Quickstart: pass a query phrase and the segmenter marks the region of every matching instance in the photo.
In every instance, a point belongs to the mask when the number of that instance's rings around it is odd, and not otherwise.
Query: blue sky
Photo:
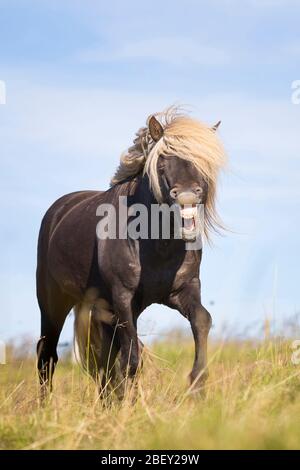
[[[299,26],[300,0],[268,0],[156,1],[58,1],[0,0],[0,80],[6,81],[7,103],[0,106],[0,142],[1,240],[0,288],[2,304],[0,311],[0,338],[19,337],[24,334],[37,336],[39,332],[39,315],[35,298],[36,243],[40,221],[48,206],[62,194],[81,189],[106,189],[117,164],[120,153],[130,144],[135,132],[144,122],[147,115],[175,102],[191,105],[193,115],[209,123],[223,120],[220,132],[229,156],[228,169],[221,179],[218,206],[224,222],[231,230],[223,237],[214,237],[214,247],[205,247],[201,276],[203,302],[212,312],[215,332],[259,332],[267,315],[276,324],[299,311],[299,277],[300,141],[299,137],[300,107],[291,102],[291,83],[300,78],[300,33]],[[139,326],[141,333],[156,335],[175,327],[188,328],[187,324],[177,313],[154,305],[144,313]],[[61,338],[70,338],[72,328],[70,319]]]

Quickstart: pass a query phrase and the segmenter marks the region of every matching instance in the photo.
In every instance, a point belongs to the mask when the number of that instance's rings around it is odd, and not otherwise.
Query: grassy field
[[[129,398],[122,403],[114,402],[108,407],[98,399],[95,386],[76,364],[66,360],[59,363],[54,381],[54,392],[45,407],[38,407],[38,391],[34,360],[14,357],[12,351],[8,358],[8,364],[0,367],[0,449],[295,449],[300,448],[300,365],[293,365],[291,361],[291,342],[272,340],[256,343],[248,341],[230,341],[223,343],[210,343],[210,374],[206,398],[197,398],[188,392],[187,377],[191,367],[193,355],[193,345],[185,339],[179,338],[158,343],[145,353],[145,365],[139,383],[137,400],[133,405]]]

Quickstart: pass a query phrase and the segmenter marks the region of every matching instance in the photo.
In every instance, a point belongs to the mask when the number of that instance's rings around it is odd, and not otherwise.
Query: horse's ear
[[[216,132],[221,123],[221,121],[218,121],[211,129],[215,132]]]
[[[156,116],[151,116],[151,117],[149,120],[148,125],[151,137],[156,143],[163,135],[163,127],[155,117]]]

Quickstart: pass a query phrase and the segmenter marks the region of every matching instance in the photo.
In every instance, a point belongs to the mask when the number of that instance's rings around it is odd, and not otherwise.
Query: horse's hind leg
[[[72,300],[61,292],[51,279],[46,285],[46,290],[43,292],[38,292],[38,298],[41,311],[41,336],[37,344],[37,364],[42,393],[42,397],[44,397],[48,389],[52,390],[52,379],[56,364],[58,360],[57,349],[58,340],[66,318],[73,305]]]
[[[119,341],[116,332],[116,326],[114,327],[102,324],[102,336],[101,355],[102,359],[101,363],[102,373],[102,377],[100,387],[100,393],[101,397],[108,397],[113,394],[117,396],[119,399],[123,398],[124,391],[123,388],[123,376],[120,369],[120,359],[119,355],[120,347]]]

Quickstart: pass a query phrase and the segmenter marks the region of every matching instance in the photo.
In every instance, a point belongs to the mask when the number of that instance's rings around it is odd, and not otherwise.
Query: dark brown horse
[[[211,323],[211,316],[201,303],[199,272],[203,249],[187,249],[186,241],[194,243],[200,222],[199,213],[195,208],[200,204],[204,206],[203,235],[217,223],[214,207],[217,174],[224,161],[223,149],[216,134],[216,127],[210,128],[186,116],[180,114],[173,108],[149,118],[146,126],[138,131],[134,144],[122,158],[120,166],[108,191],[81,191],[63,196],[50,207],[42,221],[38,244],[37,294],[41,315],[41,337],[38,343],[38,366],[41,384],[49,385],[58,359],[56,350],[59,337],[67,315],[73,307],[75,314],[75,332],[82,361],[92,375],[101,378],[102,387],[115,381],[118,367],[122,373],[134,377],[140,362],[141,346],[137,334],[137,320],[142,311],[153,303],[160,303],[177,310],[190,321],[195,343],[195,358],[190,377],[194,388],[201,388],[207,376],[207,338]],[[103,220],[103,213],[99,217],[99,208],[109,204],[116,210],[117,218],[115,227],[120,228],[120,206],[123,201],[127,196],[127,208],[139,203],[148,210],[146,236],[134,237],[119,235],[105,238],[96,234],[99,220]],[[161,226],[158,237],[151,236],[153,225],[150,215],[152,206],[159,204],[170,206],[176,203],[183,221],[180,239],[174,236],[174,217],[170,219],[172,228],[167,239],[161,235]],[[134,219],[128,214],[127,222]]]

